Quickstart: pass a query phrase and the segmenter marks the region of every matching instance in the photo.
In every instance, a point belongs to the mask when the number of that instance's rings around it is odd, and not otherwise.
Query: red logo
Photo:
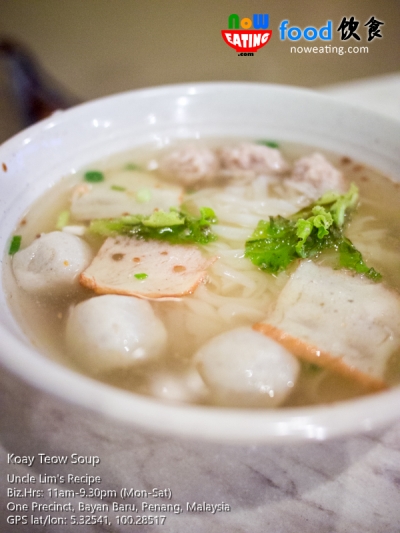
[[[268,30],[269,20],[269,14],[253,14],[253,21],[249,18],[243,18],[240,22],[239,16],[235,14],[231,14],[228,19],[228,30],[221,30],[222,37],[227,44],[238,52],[255,52],[268,43],[272,34],[272,30]],[[254,29],[249,29],[253,26]],[[239,29],[240,26],[244,29]]]

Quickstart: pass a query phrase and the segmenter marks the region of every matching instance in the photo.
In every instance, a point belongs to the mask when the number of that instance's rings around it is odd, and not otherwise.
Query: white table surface
[[[400,73],[387,75],[341,84],[329,86],[321,89],[324,92],[340,100],[369,109],[378,113],[400,120]]]
[[[105,531],[139,531],[167,533],[321,533],[400,533],[400,425],[400,421],[383,431],[324,443],[308,443],[300,447],[255,447],[226,449],[223,456],[211,445],[193,447],[166,440],[159,460],[151,439],[142,444],[147,453],[145,464],[137,458],[142,452],[131,450],[129,462],[131,468],[135,467],[136,488],[152,483],[159,486],[166,480],[176,485],[175,492],[181,491],[186,499],[224,501],[232,506],[232,512],[216,514],[173,515],[164,526],[105,527],[99,526],[46,526],[45,530],[57,533],[80,531],[98,533]],[[321,90],[335,97],[376,111],[400,120],[400,73],[378,78],[323,88]],[[10,467],[7,463],[7,454],[15,444],[15,429],[19,427],[21,445],[29,446],[25,439],[33,438],[20,421],[8,419],[4,412],[10,406],[8,392],[3,388],[0,392],[0,399],[3,411],[0,456],[0,531],[7,533],[15,531],[35,532],[43,530],[43,525],[6,526],[4,521],[7,514],[6,474],[12,472],[20,475],[35,473],[25,467]],[[57,419],[57,410],[50,407],[43,398],[33,407],[35,420],[46,420],[44,427],[50,428],[50,437],[36,435],[35,450],[46,452],[46,438],[56,450],[58,425],[69,421]],[[113,456],[113,445],[99,438],[99,449],[90,452],[106,454],[102,462],[118,465],[118,457]],[[71,419],[71,438],[82,446],[79,420]],[[201,465],[209,460],[216,467],[205,472]],[[95,472],[105,476],[106,465]],[[40,502],[50,503],[55,500],[47,496]],[[176,455],[181,453],[181,463],[176,462]],[[114,438],[124,439],[124,434]]]

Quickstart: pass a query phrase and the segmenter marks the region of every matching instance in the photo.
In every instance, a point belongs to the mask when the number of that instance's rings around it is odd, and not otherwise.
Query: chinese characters
[[[362,40],[357,32],[360,22],[355,20],[354,16],[349,17],[351,18],[343,17],[341,22],[337,29],[337,31],[341,32],[341,40],[343,41],[352,38],[356,39],[358,41]],[[368,35],[368,42],[371,42],[375,37],[382,38],[382,35],[380,31],[380,26],[384,25],[384,22],[377,19],[372,15],[369,20],[364,24],[364,27],[367,27]]]

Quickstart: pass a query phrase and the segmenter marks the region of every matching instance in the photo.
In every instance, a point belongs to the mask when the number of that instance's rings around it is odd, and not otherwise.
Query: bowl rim
[[[20,341],[0,323],[0,363],[13,373],[36,388],[82,408],[90,410],[127,424],[133,424],[153,433],[171,435],[179,437],[238,444],[304,440],[308,439],[321,440],[379,428],[400,417],[400,413],[397,407],[400,403],[400,387],[355,399],[317,406],[282,408],[276,410],[224,408],[174,404],[128,392],[97,381],[63,366],[40,354]],[[272,87],[288,94],[307,95],[327,104],[349,109],[359,109],[355,106],[341,102],[329,96],[308,89],[271,84],[244,82],[204,82],[167,85],[124,92],[90,101],[65,111],[58,111],[46,119],[22,131],[1,145],[0,152],[16,149],[27,136],[34,137],[42,132],[50,122],[59,124],[78,119],[82,113],[89,112],[104,104],[131,98],[138,100],[149,97],[186,93],[193,88],[198,91],[231,91],[252,87],[264,90]],[[368,110],[360,109],[362,114],[381,121],[400,123],[389,117],[384,117]]]

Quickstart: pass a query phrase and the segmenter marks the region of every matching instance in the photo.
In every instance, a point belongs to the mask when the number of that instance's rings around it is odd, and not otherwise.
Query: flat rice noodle
[[[117,218],[127,214],[151,215],[155,209],[161,209],[167,211],[172,207],[179,208],[182,201],[183,189],[179,187],[163,183],[155,178],[146,174],[138,172],[122,172],[103,182],[94,184],[84,183],[77,186],[73,192],[71,206],[71,214],[76,220],[86,221],[98,218]]]
[[[266,321],[253,325],[255,329],[279,342],[300,359],[311,362],[357,380],[370,390],[386,389],[385,374],[388,359],[400,346],[400,296],[383,285],[344,271],[336,271],[330,268],[316,265],[310,261],[303,261],[291,277],[278,298],[275,308]]]
[[[115,294],[128,295],[148,299],[164,299],[181,297],[193,293],[197,287],[206,277],[206,270],[217,258],[205,259],[196,246],[186,245],[177,245],[156,241],[148,241],[127,237],[117,237],[106,240],[91,264],[80,276],[80,283],[100,294]],[[139,279],[134,276],[139,274]]]

